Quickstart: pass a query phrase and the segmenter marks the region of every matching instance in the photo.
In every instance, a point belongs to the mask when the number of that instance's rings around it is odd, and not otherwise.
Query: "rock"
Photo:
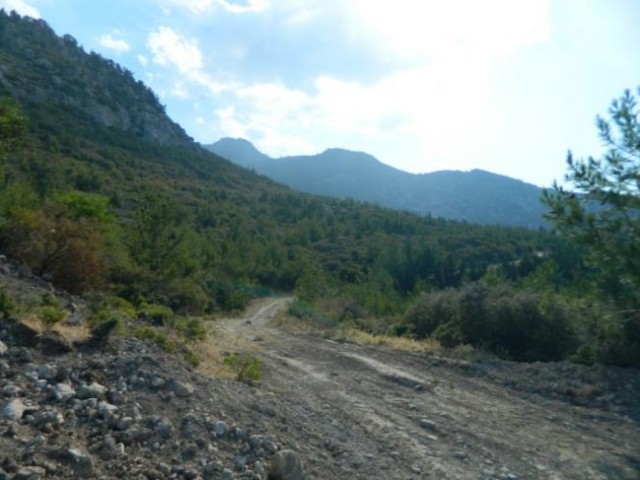
[[[420,420],[420,428],[436,431],[437,427],[436,423],[428,419],[424,418]]]
[[[19,320],[10,318],[3,321],[3,326],[12,340],[8,344],[14,344],[21,347],[35,347],[38,343],[38,332],[34,329],[20,322]]]
[[[8,363],[4,361],[0,361],[0,375],[4,376],[5,374],[9,372],[11,368],[9,364]]]
[[[45,477],[46,471],[43,467],[35,466],[25,466],[20,468],[13,478],[15,480],[36,480]]]
[[[45,331],[40,336],[40,349],[43,354],[48,355],[62,355],[73,351],[73,346],[63,335],[58,332],[52,331]]]
[[[268,476],[269,480],[305,480],[305,475],[302,463],[298,455],[291,450],[282,450],[275,454],[271,461],[268,471]]]
[[[53,387],[52,394],[55,399],[60,402],[65,402],[76,396],[76,392],[69,384],[65,383],[58,383]]]
[[[98,414],[104,418],[111,418],[115,413],[118,409],[118,407],[107,402],[102,401],[98,403],[97,408]]]
[[[262,462],[260,461],[256,461],[253,466],[253,472],[261,478],[266,480],[267,476],[266,470]]]
[[[116,331],[119,325],[119,321],[115,318],[103,322],[98,325],[91,330],[91,336],[88,342],[88,346],[104,346],[109,340],[112,332]]]
[[[167,382],[168,388],[175,393],[178,397],[187,397],[193,394],[195,390],[195,388],[191,383],[178,381],[172,379]]]
[[[151,386],[154,388],[159,388],[163,387],[166,383],[165,379],[159,376],[156,376],[151,379]]]
[[[8,384],[2,388],[2,395],[6,397],[14,397],[19,395],[22,389],[18,386],[13,384]]]
[[[64,422],[64,417],[62,413],[57,410],[53,409],[54,410],[48,410],[37,412],[31,417],[30,423],[39,428],[40,428],[48,424],[55,427],[62,425]]]
[[[64,464],[68,466],[79,476],[87,478],[91,477],[93,474],[93,466],[94,464],[92,456],[78,448],[72,448],[68,448],[60,452],[58,456],[60,461]]]
[[[0,341],[0,356],[3,356],[7,354],[8,352],[8,348],[6,344],[4,342]]]
[[[36,367],[36,372],[39,379],[50,380],[56,378],[57,373],[57,369],[52,366],[53,365],[47,364],[43,364]]]
[[[251,458],[250,456],[246,455],[241,455],[243,456],[238,456],[234,457],[233,462],[235,468],[240,471],[244,470],[246,466],[249,462]]]
[[[277,445],[274,442],[270,441],[266,441],[262,444],[262,448],[266,451],[271,454],[273,454],[277,453],[278,449]]]
[[[81,399],[97,398],[101,398],[106,392],[107,388],[96,382],[94,382],[89,385],[83,385],[78,388],[77,393],[77,397]]]
[[[22,400],[18,398],[12,400],[5,405],[0,412],[0,417],[9,420],[14,421],[20,419],[27,408],[24,404]]]
[[[115,405],[121,405],[125,402],[125,398],[123,393],[121,391],[117,390],[113,390],[111,391],[110,391],[107,397],[110,402]]]
[[[222,480],[233,480],[233,472],[230,470],[226,468],[222,471],[220,478]]]
[[[211,431],[212,434],[217,437],[222,437],[228,434],[230,430],[229,426],[226,422],[222,421],[216,421],[213,425]]]

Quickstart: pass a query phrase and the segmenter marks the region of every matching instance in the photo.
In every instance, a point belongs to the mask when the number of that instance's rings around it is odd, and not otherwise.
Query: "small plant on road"
[[[235,353],[235,354],[229,356],[224,359],[224,364],[231,368],[236,374],[236,380],[252,385],[260,381],[262,377],[261,366],[262,368],[263,362],[259,359],[248,355]]]

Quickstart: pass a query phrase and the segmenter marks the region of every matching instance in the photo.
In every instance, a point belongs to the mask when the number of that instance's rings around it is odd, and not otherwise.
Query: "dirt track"
[[[640,372],[630,370],[593,368],[564,364],[517,365],[505,362],[471,363],[336,342],[315,336],[291,334],[273,326],[270,321],[286,303],[288,299],[269,299],[256,304],[245,317],[224,322],[224,328],[260,346],[256,353],[265,360],[265,374],[259,395],[288,416],[279,436],[288,435],[303,457],[310,478],[471,479],[640,479]]]

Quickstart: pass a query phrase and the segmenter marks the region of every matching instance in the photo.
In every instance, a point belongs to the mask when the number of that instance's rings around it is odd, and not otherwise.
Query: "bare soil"
[[[256,301],[242,316],[215,321],[210,347],[250,353],[264,360],[262,382],[253,386],[207,374],[207,366],[195,371],[177,356],[167,354],[150,342],[117,338],[103,346],[78,345],[64,352],[17,338],[6,321],[0,323],[4,352],[0,354],[0,408],[6,417],[0,420],[0,478],[197,479],[265,479],[276,450],[296,451],[304,465],[307,479],[342,479],[639,479],[640,475],[640,371],[629,369],[579,366],[567,363],[519,364],[495,360],[472,361],[337,342],[316,335],[292,333],[275,325],[274,319],[287,307],[288,298],[273,298]],[[1,283],[15,294],[33,295],[49,287],[9,275],[0,277]],[[11,417],[5,410],[11,402],[26,409]],[[97,393],[79,393],[95,382],[102,386]],[[75,391],[68,399],[62,397],[69,388]]]
[[[288,299],[270,299],[256,304],[246,317],[227,321],[227,328],[261,346],[257,353],[265,361],[265,373],[260,392],[286,413],[287,432],[294,438],[311,478],[334,479],[342,478],[533,479],[640,479],[640,372],[630,369],[579,366],[567,363],[519,364],[501,361],[469,362],[337,342],[316,336],[292,334],[272,326],[271,320]]]

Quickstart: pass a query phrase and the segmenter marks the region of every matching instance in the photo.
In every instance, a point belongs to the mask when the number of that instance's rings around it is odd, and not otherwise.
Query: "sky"
[[[245,138],[270,157],[318,153],[332,146],[370,153],[384,163],[412,173],[479,168],[546,187],[564,178],[566,153],[570,148],[576,157],[600,156],[603,148],[594,124],[597,114],[606,117],[610,103],[628,88],[635,92],[640,84],[640,0],[108,0],[0,0],[0,7],[43,19],[60,35],[71,34],[86,51],[94,51],[122,65],[157,92],[169,115],[199,143],[210,144],[223,137]]]

